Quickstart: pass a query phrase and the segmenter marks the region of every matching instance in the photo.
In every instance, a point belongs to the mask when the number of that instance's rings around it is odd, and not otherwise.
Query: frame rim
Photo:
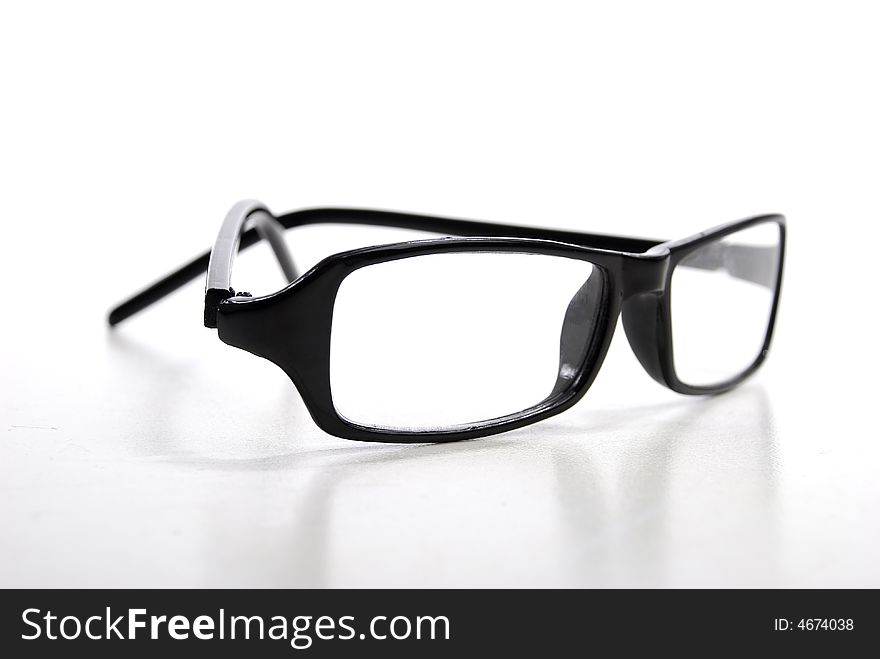
[[[693,395],[711,395],[725,392],[737,386],[752,376],[760,367],[767,358],[774,333],[782,287],[786,246],[786,217],[781,214],[766,214],[725,223],[681,240],[670,241],[657,246],[669,249],[670,259],[662,310],[668,334],[668,340],[664,341],[661,357],[666,369],[667,386],[678,393]],[[739,232],[762,224],[776,224],[779,229],[779,261],[777,265],[772,304],[760,350],[753,361],[738,374],[719,382],[705,385],[690,384],[680,379],[675,366],[674,351],[674,343],[672,335],[672,309],[671,305],[673,292],[672,279],[676,268],[685,257],[702,247]]]
[[[396,243],[360,248],[328,256],[291,284],[276,292],[258,297],[231,297],[219,304],[218,329],[221,340],[273,361],[291,377],[315,422],[330,434],[348,439],[400,443],[423,443],[453,441],[488,436],[528,425],[562,412],[580,400],[594,380],[607,353],[619,315],[622,292],[619,282],[624,275],[623,261],[634,260],[657,266],[665,260],[665,256],[627,254],[548,240],[523,238],[451,237]],[[329,360],[333,309],[337,292],[343,280],[354,271],[375,264],[428,255],[455,253],[508,253],[541,254],[589,262],[602,273],[604,281],[602,307],[583,365],[566,390],[529,408],[500,417],[466,424],[462,427],[432,430],[407,430],[366,426],[345,418],[334,408],[329,381]],[[302,348],[279,349],[245,337],[254,330],[255,320],[249,328],[235,327],[237,321],[252,316],[274,317],[295,314],[301,322],[308,316],[311,328],[305,328],[311,335],[310,347],[318,352],[322,365],[320,381],[314,377],[312,382],[293,366],[304,357]],[[315,288],[322,289],[323,296],[306,304],[302,293]],[[287,315],[282,311],[286,306],[292,309]]]

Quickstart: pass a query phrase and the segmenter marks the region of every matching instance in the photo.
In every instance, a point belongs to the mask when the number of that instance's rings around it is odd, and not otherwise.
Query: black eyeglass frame
[[[204,254],[113,310],[108,320],[114,325],[208,270],[205,300],[205,326],[217,328],[220,340],[274,362],[292,379],[316,425],[333,436],[354,440],[401,443],[442,442],[478,438],[519,428],[560,413],[578,402],[591,386],[607,354],[619,317],[634,353],[645,370],[659,383],[679,393],[693,395],[722,393],[736,386],[755,372],[766,358],[774,330],[781,290],[786,234],[785,216],[769,214],[727,223],[681,240],[663,241],[497,224],[366,209],[318,208],[295,211],[275,217],[259,202],[243,201],[229,212],[211,253]],[[450,429],[410,431],[363,426],[342,417],[333,404],[330,377],[330,344],[335,297],[343,280],[358,268],[405,258],[455,252],[540,254],[584,260],[597,267],[604,281],[603,293],[590,344],[586,348],[581,368],[567,386],[533,407],[513,414]],[[752,364],[734,378],[708,386],[695,386],[681,381],[675,371],[671,324],[671,278],[676,266],[696,250],[742,230],[765,223],[777,224],[780,232],[778,267],[772,282],[774,296],[762,349]],[[394,227],[458,236],[365,247],[328,256],[299,278],[282,233],[294,227],[322,223]],[[291,284],[274,293],[257,297],[235,292],[230,285],[235,254],[264,238],[269,242]]]

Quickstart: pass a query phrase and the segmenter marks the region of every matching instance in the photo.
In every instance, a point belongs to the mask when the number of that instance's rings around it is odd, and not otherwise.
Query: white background
[[[879,16],[872,2],[457,3],[5,2],[0,10],[0,205],[4,237],[0,339],[0,586],[880,586],[880,443],[877,430],[877,271],[880,165]],[[740,216],[779,211],[789,216],[789,256],[778,332],[767,366],[744,388],[711,400],[670,394],[644,375],[619,332],[597,383],[577,407],[546,422],[493,438],[451,445],[381,446],[336,440],[315,428],[290,382],[277,367],[229,347],[200,325],[202,281],[110,332],[103,316],[115,302],[209,246],[228,206],[242,197],[259,197],[277,211],[316,205],[352,205],[673,239]],[[289,236],[301,265],[371,238],[352,232],[307,230]],[[277,277],[264,249],[242,256],[238,277]]]

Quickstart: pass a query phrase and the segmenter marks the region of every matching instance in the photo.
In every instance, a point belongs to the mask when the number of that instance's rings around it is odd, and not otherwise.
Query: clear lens
[[[775,295],[779,265],[781,238],[780,226],[775,223],[765,223],[748,228],[702,247],[691,253],[677,265],[673,273],[670,292],[674,364],[679,380],[693,386],[710,386],[730,380],[748,369],[759,356],[765,341]]]
[[[456,429],[527,410],[566,388],[582,367],[600,306],[603,279],[598,269],[586,261],[537,254],[471,252],[423,255],[363,267],[350,274],[340,286],[334,308],[331,341],[330,377],[333,402],[338,414],[356,424],[383,429],[417,430]]]

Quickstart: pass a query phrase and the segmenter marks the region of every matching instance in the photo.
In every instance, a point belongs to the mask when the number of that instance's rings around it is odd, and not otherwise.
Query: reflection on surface
[[[240,515],[223,506],[207,517],[210,559],[237,583],[296,586],[382,585],[466,585],[587,586],[752,583],[775,569],[776,453],[772,412],[763,388],[747,387],[716,398],[590,413],[591,423],[576,430],[558,423],[484,440],[441,445],[343,447],[248,459],[183,458],[205,469],[237,474],[253,484]]]
[[[102,491],[114,491],[114,500],[99,499],[92,524],[100,528],[100,513],[135,501],[144,524],[128,531],[146,539],[155,574],[167,576],[170,563],[154,556],[190,556],[188,577],[197,585],[258,586],[548,586],[755,585],[778,579],[779,538],[776,433],[770,403],[763,389],[753,384],[714,398],[658,397],[659,402],[606,409],[594,404],[517,431],[471,442],[410,446],[359,444],[329,437],[315,428],[286,377],[272,365],[247,355],[210,342],[183,344],[110,335],[105,407],[123,409],[104,423],[110,443],[89,445],[122,453],[117,475],[101,473]],[[112,550],[92,540],[87,552]],[[123,542],[127,521],[118,528]]]
[[[51,416],[40,400],[29,401],[11,389],[18,406],[5,440],[17,457],[4,463],[3,481],[10,492],[26,491],[28,496],[0,498],[2,518],[18,530],[0,541],[6,561],[0,580],[6,586],[460,586],[775,585],[830,580],[812,567],[829,551],[828,528],[847,528],[826,507],[820,532],[814,512],[823,505],[811,483],[798,487],[799,473],[821,473],[835,456],[812,448],[789,431],[784,473],[778,455],[774,415],[762,388],[751,385],[712,399],[677,397],[645,381],[644,395],[622,365],[619,382],[639,405],[614,406],[621,392],[607,377],[586,403],[544,422],[495,437],[455,444],[406,446],[359,444],[329,437],[316,429],[286,376],[273,365],[222,345],[211,333],[183,332],[157,317],[106,339],[104,361],[84,352],[77,368],[53,374]],[[849,574],[841,560],[835,574]],[[51,432],[25,426],[52,426]]]
[[[600,447],[582,452],[563,450],[554,455],[561,503],[568,529],[572,581],[580,585],[664,586],[683,582],[693,584],[735,584],[744,577],[750,581],[772,571],[775,553],[774,530],[777,501],[775,432],[768,400],[763,388],[746,388],[727,395],[686,405],[681,411],[634,410],[618,417],[619,433],[630,435],[625,447]],[[590,473],[605,486],[600,491],[590,480]],[[645,418],[660,417],[657,423],[646,423]]]

